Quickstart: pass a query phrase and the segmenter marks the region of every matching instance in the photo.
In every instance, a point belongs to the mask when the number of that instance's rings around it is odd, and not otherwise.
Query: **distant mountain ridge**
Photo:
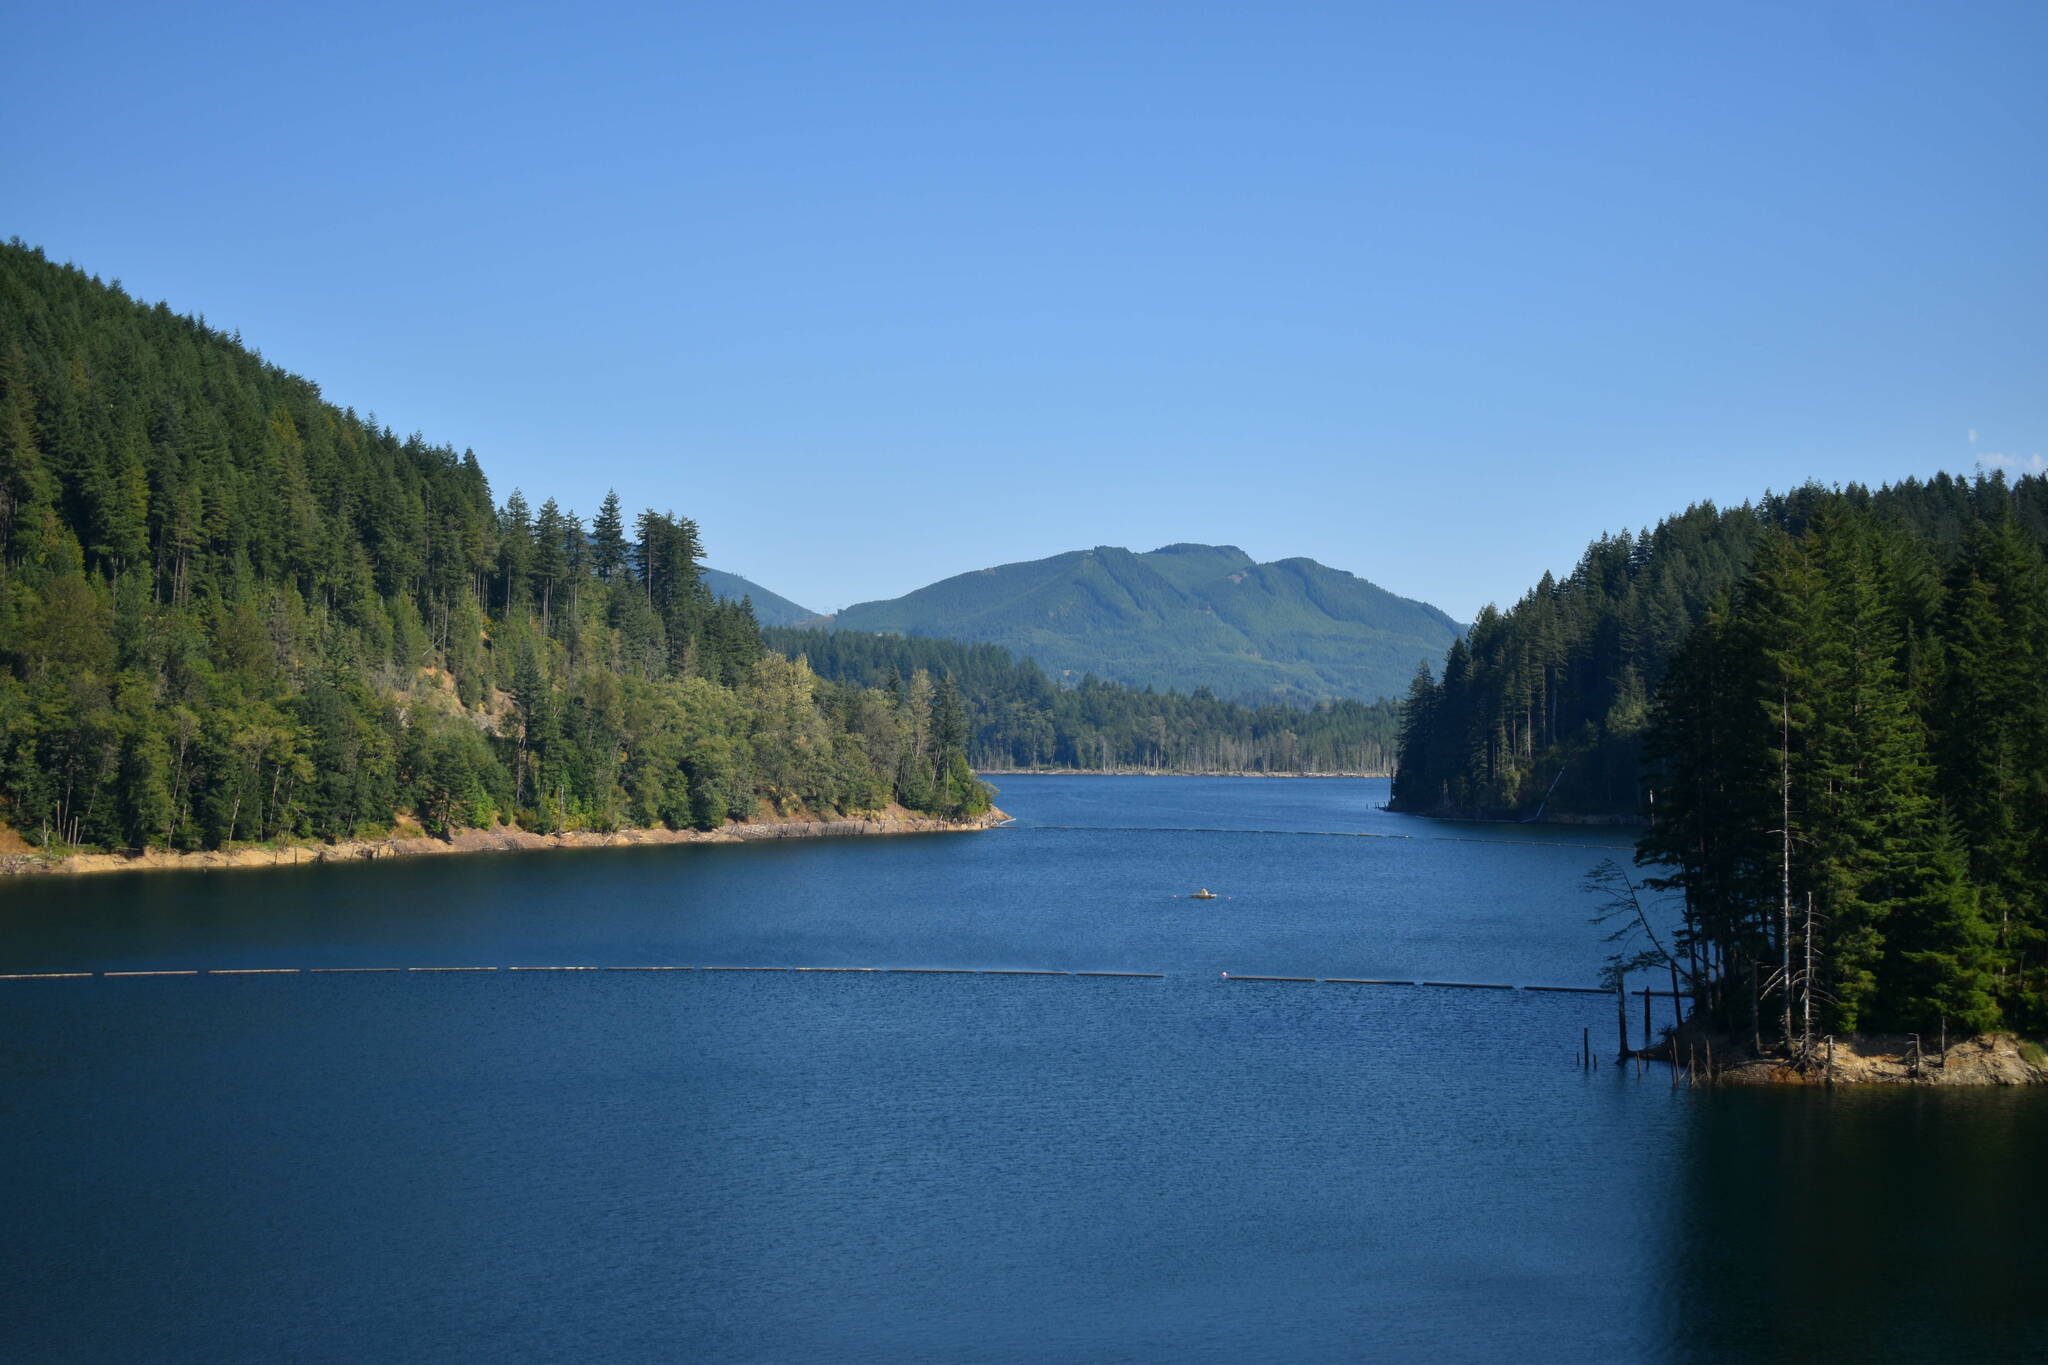
[[[704,583],[717,599],[729,601],[751,599],[757,621],[764,626],[785,626],[816,618],[818,614],[739,575],[706,567],[700,571]]]
[[[924,636],[1003,645],[1032,658],[1056,675],[1091,675],[1135,686],[1189,691],[1201,686],[1227,698],[1308,702],[1337,696],[1371,700],[1404,692],[1420,660],[1439,660],[1463,627],[1434,606],[1397,596],[1363,579],[1302,557],[1260,564],[1236,546],[1177,543],[1144,554],[1108,545],[956,575],[893,600],[858,604],[836,614],[836,629]]]

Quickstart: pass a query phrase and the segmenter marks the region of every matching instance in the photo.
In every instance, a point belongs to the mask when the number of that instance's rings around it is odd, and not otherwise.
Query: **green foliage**
[[[751,605],[758,621],[764,626],[789,626],[816,618],[818,614],[736,574],[706,568],[701,572],[705,584],[718,599],[735,603],[745,601]]]
[[[147,306],[17,243],[0,248],[0,818],[41,846],[209,848],[231,843],[380,834],[408,816],[436,835],[508,820],[547,830],[662,824],[712,826],[770,807],[826,814],[904,804],[937,812],[986,808],[959,741],[904,754],[905,737],[946,723],[892,693],[820,686],[804,667],[766,654],[750,607],[718,600],[702,582],[700,533],[688,518],[646,511],[629,543],[616,495],[608,495],[591,530],[550,499],[535,513],[516,489],[498,507],[475,455],[392,435],[196,320]]]
[[[1075,687],[1055,684],[1031,659],[1020,659],[1001,647],[916,637],[770,628],[762,633],[768,645],[790,657],[803,657],[822,677],[867,688],[898,688],[920,669],[944,679],[956,692],[968,760],[981,769],[1054,767],[1087,770],[1130,768],[1185,772],[1386,772],[1394,755],[1397,708],[1393,702],[1328,701],[1310,708],[1273,703],[1257,707],[1221,700],[1202,689],[1191,695],[1135,689],[1085,676]]]
[[[1468,652],[1454,646],[1439,684],[1419,677],[1405,719],[1396,801],[1407,808],[1530,809],[1545,775],[1571,763],[1623,765],[1628,781],[1617,790],[1561,787],[1580,808],[1649,815],[1636,858],[1683,908],[1674,954],[1713,1015],[1740,1034],[1784,1032],[1794,1004],[1824,1030],[1979,1031],[2003,1022],[2040,1026],[2048,1006],[2048,657],[2048,483],[1995,477],[1833,492],[1812,488],[1727,515],[1692,512],[1617,551],[1603,540],[1564,586],[1548,584],[1505,616],[1482,615]],[[1691,620],[1661,643],[1642,603],[1675,593]],[[1653,684],[1646,720],[1631,719],[1630,679]]]
[[[1647,531],[1600,537],[1562,582],[1548,575],[1508,611],[1484,610],[1424,698],[1413,693],[1393,798],[1394,808],[1425,813],[1527,817],[1537,812],[1635,816],[1645,813],[1648,793],[1641,780],[1649,707],[1687,641],[1751,569],[1772,531],[1796,537],[1829,505],[1860,509],[1908,534],[1880,551],[1901,558],[1886,569],[1893,610],[1909,632],[1901,667],[1915,687],[1938,686],[1940,670],[1931,618],[1945,594],[1943,579],[1962,553],[1965,537],[1994,508],[2006,508],[2013,537],[2036,544],[2048,538],[2048,483],[2035,476],[2008,487],[2000,477],[1973,483],[1943,475],[1871,491],[1853,486],[1835,493],[1812,485],[1727,511],[1703,502]]]
[[[1704,503],[1646,533],[1603,536],[1588,548],[1575,570],[1561,582],[1548,575],[1507,613],[1488,606],[1446,658],[1439,681],[1425,691],[1412,688],[1392,803],[1397,809],[1444,814],[1524,816],[1536,813],[1635,813],[1642,799],[1637,779],[1648,695],[1655,690],[1688,632],[1749,563],[1766,521],[1753,507],[1725,513]]]
[[[1398,597],[1364,580],[1301,558],[1259,565],[1233,546],[1172,545],[1143,555],[1109,546],[959,575],[894,600],[856,605],[838,614],[834,625],[844,631],[945,638],[1004,646],[1026,656],[1062,680],[1091,676],[1137,688],[1205,689],[1223,697],[1303,705],[1334,698],[1378,699],[1399,694],[1418,660],[1438,655],[1458,633],[1459,626],[1433,607]]]

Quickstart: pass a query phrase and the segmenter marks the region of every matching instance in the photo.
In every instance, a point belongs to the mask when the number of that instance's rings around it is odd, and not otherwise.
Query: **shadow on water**
[[[1660,1304],[1669,1359],[1684,1361],[2039,1361],[2048,1345],[2048,1103],[2030,1091],[1841,1090],[1725,1091],[1702,1095],[1684,1129],[1670,1226],[1664,1236]]]

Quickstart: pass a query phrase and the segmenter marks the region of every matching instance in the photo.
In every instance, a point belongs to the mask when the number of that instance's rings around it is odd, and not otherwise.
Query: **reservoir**
[[[0,981],[0,1355],[26,1361],[852,1361],[2035,1360],[2048,1331],[2048,1100],[2035,1092],[1674,1091],[1667,1070],[1614,1067],[1614,1005],[1602,995],[1334,983],[1327,978],[1592,987],[1607,951],[1579,882],[1596,861],[1628,858],[1626,831],[1435,823],[1383,812],[1384,781],[1001,777],[1010,826],[989,833],[450,857],[256,871],[124,874],[0,882],[0,972],[199,972]],[[875,968],[869,971],[710,971],[709,967]],[[1587,1029],[1601,1065],[1578,1065]]]

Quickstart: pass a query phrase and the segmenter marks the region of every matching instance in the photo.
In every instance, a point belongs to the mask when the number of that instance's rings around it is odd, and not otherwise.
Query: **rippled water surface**
[[[486,966],[502,969],[0,981],[0,1354],[12,1359],[301,1360],[1083,1361],[2036,1359],[2048,1328],[2048,1109],[2035,1094],[1719,1094],[1670,1089],[1666,1074],[1577,1067],[1582,1030],[1612,1055],[1613,1006],[1596,995],[1222,980],[1220,973],[1590,985],[1602,952],[1577,883],[1616,833],[1430,824],[1381,813],[1383,782],[1006,777],[1000,801],[1019,823],[989,834],[436,859],[362,866],[49,880],[0,886],[0,971]],[[659,965],[1157,971],[1159,979],[877,973],[511,972],[508,967]]]

